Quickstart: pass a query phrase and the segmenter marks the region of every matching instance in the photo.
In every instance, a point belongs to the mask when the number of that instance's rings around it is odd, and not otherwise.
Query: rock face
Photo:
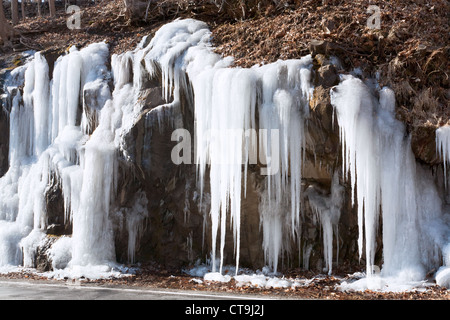
[[[132,262],[157,262],[168,267],[181,268],[210,259],[211,247],[211,226],[209,217],[210,195],[209,185],[206,184],[201,204],[198,186],[197,168],[195,164],[175,165],[171,158],[172,149],[178,143],[172,139],[173,130],[182,127],[194,133],[194,117],[191,92],[182,92],[180,105],[176,108],[168,108],[163,93],[161,71],[147,78],[140,93],[140,101],[144,102],[143,110],[129,131],[123,138],[123,145],[117,155],[118,165],[118,186],[112,206],[112,218],[115,237],[115,248],[117,261],[123,263],[130,262],[129,242],[130,234],[126,227],[135,218],[126,211],[136,205],[136,195],[143,193],[146,199],[145,204],[148,214],[141,217],[136,248]],[[314,91],[309,104],[309,115],[306,126],[305,159],[302,178],[302,193],[312,192],[325,198],[331,197],[333,190],[333,173],[341,170],[342,165],[338,127],[334,122],[334,114],[330,99],[330,89],[339,82],[339,69],[326,59],[327,44],[313,42],[311,49],[314,60],[313,79]],[[257,165],[251,165],[248,172],[246,197],[242,202],[240,265],[255,269],[265,266],[259,206],[263,192],[263,182]],[[303,195],[301,221],[301,235],[282,256],[282,267],[302,267],[322,272],[325,267],[323,240],[321,226],[309,200]],[[338,229],[333,240],[333,263],[358,266],[358,222],[350,200],[351,187],[344,181],[337,181],[344,193]],[[48,239],[43,246],[49,246],[56,237],[73,233],[71,222],[65,220],[64,198],[59,180],[55,178],[45,193]],[[84,88],[82,104],[87,118],[89,134],[97,127],[100,107],[104,103],[105,91],[111,90],[113,84],[105,80]],[[437,164],[434,136],[434,128],[416,128],[412,135],[412,147],[417,158],[428,164]],[[8,117],[6,112],[0,112],[0,176],[8,169]],[[226,239],[224,264],[233,264],[235,257],[233,234],[229,232]],[[43,270],[51,270],[51,263],[44,257],[46,248],[40,248],[37,266]],[[48,65],[53,66],[55,59],[47,55]],[[380,263],[381,255],[378,251],[376,263]],[[7,108],[4,102],[3,109]]]
[[[145,220],[143,230],[136,253],[136,261],[155,261],[171,267],[181,267],[194,264],[198,260],[204,261],[210,258],[211,247],[209,213],[209,185],[205,187],[203,202],[200,206],[195,165],[174,165],[171,159],[171,150],[176,144],[171,138],[171,134],[176,127],[175,122],[182,123],[184,128],[194,133],[193,107],[187,98],[183,99],[179,111],[175,114],[166,115],[160,122],[160,106],[166,102],[162,96],[161,79],[157,77],[147,83],[146,88],[142,93],[142,99],[146,101],[144,110],[135,125],[125,137],[124,153],[128,155],[129,160],[120,162],[121,175],[117,197],[118,207],[131,206],[130,200],[137,190],[144,190],[148,200],[148,216]],[[339,139],[337,127],[332,124],[333,111],[329,97],[329,89],[339,81],[336,69],[329,62],[318,66],[314,82],[316,86],[311,104],[306,136],[306,159],[303,172],[303,190],[311,186],[325,196],[331,194],[332,174],[340,165],[339,154]],[[259,208],[262,194],[263,182],[257,166],[249,166],[247,194],[242,204],[241,239],[240,261],[242,266],[253,268],[260,268],[265,265]],[[290,253],[286,253],[283,267],[292,267],[301,266],[321,271],[324,266],[321,227],[309,205],[305,202],[302,214],[301,240],[293,244]],[[357,222],[351,205],[346,201],[341,218],[338,238],[339,256],[335,261],[346,261],[357,262]],[[126,262],[127,235],[125,231],[116,230],[116,252],[119,261]],[[227,234],[225,249],[225,264],[233,264],[235,258],[232,232]]]

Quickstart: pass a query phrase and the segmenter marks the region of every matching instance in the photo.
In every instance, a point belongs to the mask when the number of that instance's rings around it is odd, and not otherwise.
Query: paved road
[[[43,282],[39,281],[9,280],[0,280],[0,300],[234,300],[258,299],[258,296],[244,295],[235,295],[223,293],[213,293],[175,290],[161,289],[150,289],[144,288],[140,289],[119,287],[111,287],[81,284]]]

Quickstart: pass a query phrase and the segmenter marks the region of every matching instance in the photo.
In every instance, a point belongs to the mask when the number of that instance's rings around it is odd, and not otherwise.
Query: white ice
[[[359,247],[360,258],[365,251],[367,280],[359,281],[371,286],[375,282],[399,282],[403,284],[424,280],[427,272],[440,265],[440,257],[450,230],[445,220],[447,215],[443,210],[443,202],[430,171],[422,168],[415,160],[411,149],[410,138],[405,135],[404,124],[394,118],[395,96],[390,88],[379,89],[379,100],[375,99],[375,94],[359,79],[349,76],[331,90],[331,101],[335,109],[340,132],[342,148],[343,170],[352,187],[352,202],[358,209]],[[383,266],[374,266],[376,246],[376,236],[379,228],[382,228]],[[378,223],[382,215],[382,226]]]

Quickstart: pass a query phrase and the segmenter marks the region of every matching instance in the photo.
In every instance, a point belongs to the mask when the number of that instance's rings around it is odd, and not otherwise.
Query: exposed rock
[[[309,50],[311,54],[313,57],[319,54],[321,54],[326,55],[330,53],[330,49],[332,48],[332,44],[330,42],[323,40],[311,40],[309,43]]]
[[[421,126],[417,127],[412,131],[411,136],[411,146],[415,157],[424,163],[433,165],[442,163],[442,161],[438,156],[436,150],[436,127],[431,125],[427,126]]]
[[[111,90],[108,81],[100,79],[89,83],[84,86],[82,96],[82,102],[87,123],[88,132],[90,135],[94,131],[98,124],[99,113],[101,109],[104,105],[107,100],[111,98]]]
[[[339,77],[335,66],[331,64],[326,64],[328,65],[323,65],[317,70],[316,83],[318,85],[323,87],[324,88],[330,88],[335,85],[339,84]]]
[[[44,194],[45,199],[47,216],[47,227],[45,231],[47,234],[59,236],[64,235],[68,235],[72,233],[72,225],[70,219],[66,222],[64,203],[64,199],[61,187],[55,175],[53,174],[51,179],[52,183],[46,191],[45,196]]]
[[[40,272],[44,272],[53,270],[52,263],[52,262],[48,255],[48,251],[51,247],[58,239],[58,237],[51,236],[47,236],[44,241],[41,242],[39,247],[37,248],[36,255],[35,268]]]

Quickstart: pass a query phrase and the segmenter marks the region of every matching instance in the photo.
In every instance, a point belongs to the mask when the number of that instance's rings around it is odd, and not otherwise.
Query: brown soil
[[[320,39],[329,43],[326,54],[338,56],[346,70],[361,68],[367,76],[374,76],[379,72],[381,84],[392,86],[396,93],[398,118],[411,126],[440,126],[450,121],[450,87],[449,83],[450,67],[448,58],[450,54],[450,39],[449,35],[450,1],[421,1],[399,0],[380,3],[380,29],[371,29],[366,25],[371,13],[366,12],[371,2],[367,0],[347,1],[330,0],[281,1],[286,6],[265,5],[247,15],[247,19],[238,16],[239,10],[220,10],[209,1],[202,0],[188,1],[156,1],[149,9],[147,20],[130,21],[126,16],[123,1],[107,1],[103,0],[92,6],[82,8],[82,22],[80,30],[69,30],[65,24],[69,16],[59,7],[58,18],[40,17],[28,18],[15,27],[18,36],[12,46],[3,49],[4,53],[29,49],[41,50],[66,48],[72,45],[82,46],[95,42],[106,40],[110,45],[113,53],[120,53],[134,48],[143,36],[154,33],[160,26],[177,18],[194,18],[208,22],[213,33],[213,44],[222,55],[234,57],[237,66],[247,67],[260,63],[269,63],[281,59],[298,58],[310,53],[310,41]]]

